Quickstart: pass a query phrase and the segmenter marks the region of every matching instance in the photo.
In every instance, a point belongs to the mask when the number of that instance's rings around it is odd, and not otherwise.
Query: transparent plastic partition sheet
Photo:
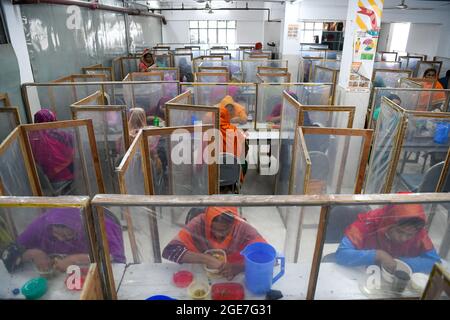
[[[270,85],[267,84],[263,85],[258,85],[258,103],[256,122],[257,129],[269,129],[273,127],[279,127],[281,115],[283,98],[283,91],[289,89],[289,85],[283,84]]]
[[[314,78],[313,76],[312,82],[319,83],[332,83],[335,81],[334,76],[334,72],[333,70],[321,68],[322,67],[318,66],[315,69]]]
[[[400,87],[400,79],[404,78],[408,78],[410,75],[410,73],[406,71],[405,72],[401,72],[397,71],[393,72],[377,70],[374,70],[375,76],[373,83],[373,86],[380,87],[395,88]]]
[[[179,73],[178,69],[174,68],[175,69],[160,69],[156,68],[155,70],[154,68],[154,72],[162,72],[163,74],[163,80],[166,81],[178,81],[178,73]]]
[[[226,212],[232,213],[235,221],[231,231],[234,236],[229,246],[222,250],[216,250],[216,259],[225,259],[234,263],[243,263],[244,259],[239,253],[252,241],[263,239],[274,248],[278,256],[285,256],[285,271],[283,276],[273,284],[272,289],[282,291],[284,299],[297,300],[306,298],[315,240],[317,235],[317,225],[320,207],[277,207],[273,206],[255,207],[210,207],[194,206],[190,207],[150,206],[139,206],[135,205],[130,207],[106,206],[109,211],[122,214],[127,217],[123,222],[127,227],[123,233],[126,261],[129,264],[119,285],[115,283],[119,299],[144,300],[154,295],[165,295],[178,299],[193,299],[186,288],[176,288],[172,279],[174,274],[181,270],[187,270],[193,274],[195,281],[203,281],[211,284],[222,283],[227,280],[219,274],[213,274],[205,269],[205,265],[198,263],[178,263],[182,258],[177,251],[185,246],[176,238],[180,234],[185,234],[194,239],[195,250],[202,254],[208,254],[207,250],[215,248],[209,244],[210,240],[202,228],[197,227],[199,222],[204,223],[211,214],[220,215]],[[238,270],[232,281],[241,284],[245,291],[245,299],[265,299],[265,294],[255,294],[249,291],[245,283],[244,270]],[[117,264],[113,262],[112,267],[116,279],[119,275]],[[281,269],[279,262],[273,269],[273,276],[277,275]],[[205,299],[212,299],[212,295],[208,294]]]
[[[153,192],[156,195],[205,195],[209,194],[208,183],[208,165],[203,160],[203,151],[207,146],[200,141],[201,135],[198,137],[187,132],[169,134],[148,136],[148,141],[152,174]],[[178,157],[175,162],[173,157]]]
[[[414,81],[411,79],[402,79],[400,84],[400,88],[405,88],[418,89],[422,89],[423,87],[423,83],[415,81]]]
[[[168,101],[178,95],[178,82],[155,82],[151,83],[147,83],[139,83],[123,84],[126,104],[128,108],[135,107],[143,108],[146,112],[147,115],[154,115],[159,103],[161,108],[164,108],[160,101],[164,98],[164,100]]]
[[[110,70],[111,69],[88,69],[84,72],[89,75],[97,75],[95,74],[103,75],[107,78],[104,79],[107,81],[112,81],[112,74]]]
[[[125,139],[128,139],[124,131],[122,114],[122,110],[112,111],[102,111],[95,110],[91,111],[77,111],[77,119],[92,119],[99,158],[106,193],[119,193],[119,188],[115,171],[115,167],[119,165],[120,161],[126,152],[125,143]]]
[[[449,110],[449,106],[445,105],[448,100],[449,94],[450,96],[450,91],[438,90],[431,90],[421,89],[423,90],[405,91],[399,92],[398,95],[402,100],[401,106],[408,110],[415,111],[445,111]]]
[[[16,127],[18,125],[16,116],[14,111],[8,112],[4,111],[6,112],[0,112],[0,143],[4,141],[5,139]]]
[[[242,80],[246,83],[256,83],[257,81],[256,75],[258,66],[276,67],[278,68],[287,67],[287,61],[285,60],[244,60],[242,61],[244,73],[244,80]]]
[[[174,55],[174,66],[179,68],[180,72],[180,81],[185,82],[194,82],[193,71],[194,73],[192,59],[191,55]]]
[[[18,133],[14,137],[10,137],[12,141],[8,148],[0,155],[1,167],[0,174],[0,178],[3,190],[3,195],[8,196],[33,196],[32,186],[30,181],[31,177],[28,176],[26,168],[24,148],[22,149]]]
[[[140,57],[138,58],[125,58],[127,57],[123,58],[122,57],[121,61],[123,68],[123,76],[133,72],[139,72],[139,68],[138,68],[140,61]]]
[[[311,173],[308,182],[307,190],[309,194],[353,194],[355,191],[361,159],[364,147],[364,137],[323,133],[314,133],[304,132],[305,141],[311,163]]]
[[[300,195],[304,194],[308,191],[305,189],[305,185],[310,172],[311,166],[310,160],[308,156],[308,151],[305,144],[302,132],[300,127],[297,128],[296,136],[295,153],[294,158],[295,160],[293,164],[294,171],[292,175],[292,179],[290,185],[291,190],[291,194]]]
[[[424,192],[424,190],[436,190],[438,180],[443,169],[446,158],[450,145],[449,138],[450,116],[441,118],[423,117],[411,114],[407,114],[408,121],[399,160],[396,166],[396,171],[391,192],[405,191],[420,192]],[[434,172],[433,176],[430,175]]]
[[[31,150],[38,173],[43,195],[48,196],[73,195],[86,195],[93,196],[99,192],[99,188],[97,182],[97,173],[95,167],[88,135],[87,127],[83,126],[72,127],[53,129],[40,129],[27,132],[28,138],[30,142]]]
[[[250,84],[237,85],[230,84],[202,84],[192,86],[193,98],[193,103],[197,105],[214,106],[218,104],[228,95],[232,97],[234,101],[244,107],[247,114],[249,123],[253,123],[255,118],[256,100],[256,84]]]
[[[296,87],[296,93],[300,103],[303,105],[331,105],[331,99],[333,84],[321,84],[319,85],[313,85],[309,86],[305,85]]]
[[[420,57],[402,57],[398,58],[400,59],[402,69],[406,69],[414,71],[415,69],[416,71],[417,64],[423,59]]]
[[[282,115],[281,119],[280,134],[280,150],[277,158],[278,160],[278,171],[276,181],[276,194],[281,195],[286,195],[289,191],[289,183],[291,171],[295,131],[297,127],[298,115],[298,107],[285,97],[283,97]]]
[[[271,75],[263,74],[258,74],[260,81],[267,83],[288,83],[290,79],[290,74],[284,74],[280,75],[276,74]]]
[[[65,84],[33,85],[26,86],[26,90],[27,100],[31,110],[38,110],[46,108],[51,110],[55,113],[58,120],[70,120],[71,118],[70,105],[82,99],[92,95],[98,92],[102,92],[102,84],[93,84],[89,85],[81,83],[71,84],[73,83],[63,83]]]
[[[189,126],[199,124],[215,125],[217,120],[217,115],[219,114],[219,110],[215,112],[207,110],[202,110],[199,108],[191,107],[193,108],[188,110],[184,108],[177,109],[176,107],[167,108],[169,115],[169,121],[168,126]]]
[[[300,114],[303,115],[303,122],[298,124],[301,126],[331,127],[334,128],[348,128],[352,126],[349,126],[350,114],[352,114],[348,111],[330,110],[312,110],[309,108],[316,108],[312,107],[305,106],[300,110]]]
[[[401,63],[399,62],[374,62],[373,68],[376,69],[401,69]]]
[[[23,250],[18,256],[20,263],[14,271],[9,272],[3,264],[0,270],[0,277],[1,281],[0,294],[0,299],[18,299],[13,293],[14,288],[19,288],[32,278],[42,277],[47,279],[47,292],[39,299],[44,300],[73,300],[80,299],[80,291],[68,289],[66,283],[67,276],[66,265],[77,265],[87,271],[92,260],[90,256],[90,246],[83,209],[73,207],[41,208],[26,205],[21,207],[0,207],[0,219],[4,219],[4,224],[0,222],[0,231],[5,242],[0,244],[0,248],[5,249],[4,257],[6,253],[15,254],[13,244],[20,246]],[[109,217],[106,221],[108,235],[116,237],[111,243],[115,242],[122,245],[120,224]],[[122,252],[118,252],[113,256],[123,260],[123,247]]]
[[[321,66],[332,69],[336,70],[340,70],[340,67],[341,61],[337,60],[322,60],[320,64],[320,66]]]
[[[309,73],[308,82],[313,82],[313,78],[316,66],[318,66],[322,64],[323,60],[317,59],[313,60],[311,60],[311,64]]]
[[[170,55],[162,54],[164,55],[158,54],[160,55],[154,55],[154,57],[155,63],[158,68],[165,68],[172,67],[171,57]]]
[[[420,298],[424,288],[419,285],[414,285],[412,280],[416,273],[429,274],[435,262],[449,263],[446,256],[438,253],[444,244],[448,247],[449,238],[445,234],[445,227],[439,226],[438,214],[444,214],[450,203],[440,203],[435,205],[419,204],[399,204],[393,203],[389,205],[371,205],[367,204],[331,206],[325,233],[324,251],[321,260],[316,290],[315,299],[381,299]],[[409,241],[399,243],[388,239],[398,237],[406,227],[411,229],[412,225],[415,231]],[[407,220],[409,225],[399,225],[398,220],[406,210],[413,219]],[[385,253],[382,264],[376,262],[373,256],[376,250],[381,250]],[[395,279],[394,272],[399,275],[407,273],[406,279],[403,283]],[[430,228],[426,230],[425,226],[433,212],[437,213],[431,224]],[[370,220],[370,227],[366,224]],[[346,249],[350,247],[355,249]]]
[[[424,76],[425,71],[428,69],[432,69],[436,70],[437,74],[439,74],[441,66],[441,63],[439,62],[435,62],[421,61],[416,67],[416,68],[414,72],[414,76],[419,78]]]
[[[440,71],[439,78],[441,78],[445,77],[447,71],[450,70],[450,58],[442,57],[435,57],[434,60],[437,61],[441,61],[442,63],[441,69]]]
[[[132,73],[132,80],[135,81],[161,81],[165,80],[164,77],[164,73],[155,71],[151,71],[147,72],[140,72]]]
[[[130,157],[125,160],[128,162],[128,168],[123,172],[125,190],[121,190],[121,193],[136,195],[142,195],[147,194],[145,186],[145,178],[143,164],[142,135],[140,135],[137,142],[136,140],[130,147],[132,151]]]
[[[228,73],[218,74],[206,74],[203,72],[201,73],[197,73],[197,80],[198,82],[217,83],[225,83],[229,81]]]
[[[380,113],[376,124],[369,164],[367,170],[365,182],[365,188],[364,193],[372,194],[383,193],[388,177],[389,171],[395,151],[397,135],[400,129],[402,117],[401,113],[383,101],[381,105]]]

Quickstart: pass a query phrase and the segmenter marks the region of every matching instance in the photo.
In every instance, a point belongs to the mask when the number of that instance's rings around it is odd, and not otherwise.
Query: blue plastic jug
[[[449,124],[444,122],[440,122],[436,123],[434,138],[434,142],[440,144],[445,144],[448,142],[449,134]]]
[[[270,245],[266,243],[254,243],[247,246],[241,253],[245,258],[245,283],[248,290],[255,294],[264,294],[270,291],[272,285],[284,275],[285,269],[285,258],[281,256],[277,256],[276,250]],[[276,260],[280,260],[281,264],[281,271],[273,278],[273,272]]]

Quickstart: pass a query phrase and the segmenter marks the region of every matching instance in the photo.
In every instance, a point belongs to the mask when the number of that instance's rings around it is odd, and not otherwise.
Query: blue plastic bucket
[[[147,300],[177,300],[168,296],[162,295],[155,295],[153,296],[152,296],[146,299]]]
[[[270,291],[272,285],[284,275],[285,267],[285,258],[277,255],[276,250],[270,245],[266,243],[254,243],[247,246],[241,253],[245,258],[245,283],[248,290],[255,294],[264,294]],[[273,278],[273,272],[276,260],[280,260],[281,264],[281,271]]]
[[[444,122],[440,122],[436,123],[434,138],[434,142],[440,144],[445,144],[448,142],[449,134],[449,124]]]

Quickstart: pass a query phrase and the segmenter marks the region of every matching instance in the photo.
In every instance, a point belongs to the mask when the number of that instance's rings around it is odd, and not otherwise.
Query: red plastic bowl
[[[211,291],[211,296],[213,300],[243,300],[245,296],[245,294],[244,287],[239,283],[219,283],[213,285]]]
[[[185,288],[189,286],[193,280],[193,275],[192,273],[188,271],[183,270],[178,272],[173,275],[173,281],[176,286],[180,288]]]

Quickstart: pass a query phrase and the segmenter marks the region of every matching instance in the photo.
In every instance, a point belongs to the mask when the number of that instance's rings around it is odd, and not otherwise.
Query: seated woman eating
[[[231,280],[238,274],[244,271],[244,258],[239,254],[247,245],[257,242],[266,242],[262,236],[253,227],[238,216],[237,208],[233,207],[208,207],[204,213],[198,215],[191,220],[165,248],[162,255],[165,259],[178,263],[204,264],[209,268],[214,269],[218,269],[220,274],[230,280]],[[221,249],[225,251],[227,255],[227,262],[225,263],[204,252],[210,249]]]
[[[79,209],[75,208],[55,208],[49,210],[40,216],[35,220],[18,236],[16,244],[12,244],[9,248],[20,247],[21,256],[17,257],[12,254],[2,254],[10,257],[5,264],[11,272],[20,262],[33,262],[40,271],[47,271],[53,268],[61,272],[66,272],[67,267],[71,265],[85,265],[91,262],[89,255],[89,244]],[[111,214],[105,214],[105,226],[112,262],[121,263],[125,263],[126,259],[124,253],[124,248],[121,225]]]
[[[248,117],[245,109],[243,106],[236,102],[234,100],[229,94],[222,99],[222,101],[218,104],[219,108],[227,108],[230,114],[230,122],[233,123],[246,124],[248,119]]]
[[[416,204],[405,204],[403,205],[390,205],[364,213],[358,214],[358,219],[348,227],[336,253],[336,260],[338,264],[349,266],[380,264],[389,271],[395,271],[396,265],[394,258],[401,260],[409,265],[413,272],[429,273],[435,263],[441,261],[425,229],[426,218],[422,205]]]

